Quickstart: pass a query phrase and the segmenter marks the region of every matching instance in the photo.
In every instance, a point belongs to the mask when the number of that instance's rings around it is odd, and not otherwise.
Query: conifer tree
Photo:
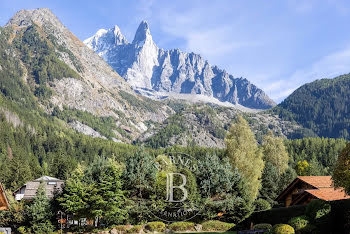
[[[347,194],[350,194],[350,142],[342,151],[340,154],[334,170],[332,178],[334,182],[335,186],[344,188]]]
[[[262,153],[258,146],[254,135],[249,126],[247,122],[242,116],[238,116],[235,122],[231,127],[228,134],[225,139],[227,154],[230,160],[230,162],[233,168],[237,168],[242,177],[246,181],[247,193],[250,201],[256,199],[259,190],[261,186],[261,180],[262,172],[264,167],[264,163],[262,157]]]
[[[45,184],[42,181],[37,191],[36,196],[31,204],[28,206],[27,211],[28,214],[31,227],[33,233],[43,234],[50,233],[52,232],[54,228],[50,220],[51,220],[52,216],[51,207],[49,199],[46,194]]]

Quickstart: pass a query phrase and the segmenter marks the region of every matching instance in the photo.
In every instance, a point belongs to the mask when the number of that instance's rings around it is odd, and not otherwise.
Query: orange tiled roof
[[[345,193],[342,188],[321,188],[319,189],[310,190],[306,190],[304,191],[310,194],[311,194],[319,199],[327,201],[332,201],[336,200],[349,199],[350,197],[350,196]]]
[[[297,178],[317,188],[333,188],[333,182],[331,178],[331,176],[300,176]]]

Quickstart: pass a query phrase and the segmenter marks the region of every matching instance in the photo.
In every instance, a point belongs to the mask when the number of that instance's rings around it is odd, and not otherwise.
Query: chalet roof
[[[327,201],[332,201],[336,200],[349,199],[350,197],[350,196],[346,194],[342,188],[323,188],[319,189],[311,190],[306,190],[304,191],[310,194],[319,199]]]
[[[310,195],[316,198],[326,201],[332,201],[336,200],[349,199],[350,196],[346,194],[343,188],[335,188],[332,180],[331,176],[298,176],[276,199],[277,201],[282,200],[289,193],[295,188],[302,183],[309,185],[308,188],[301,192],[297,198],[295,198],[292,204],[297,204],[299,200],[303,199],[306,196]]]
[[[331,176],[299,176],[298,179],[304,181],[304,182],[309,184],[315,187],[316,188],[333,187],[333,182],[331,178]]]
[[[14,193],[15,194],[21,193],[21,189],[25,187],[23,199],[31,200],[32,199],[36,196],[37,191],[42,181],[45,183],[46,194],[49,198],[53,198],[55,191],[61,191],[64,181],[59,179],[47,176],[44,176],[39,178],[32,181],[28,182],[16,190]]]
[[[43,181],[59,181],[61,180],[53,177],[47,176],[43,176],[39,178],[34,180],[35,181],[40,181],[38,182]]]

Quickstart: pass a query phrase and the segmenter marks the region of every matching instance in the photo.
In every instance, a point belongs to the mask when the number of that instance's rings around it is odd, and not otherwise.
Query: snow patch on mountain
[[[109,30],[101,29],[93,36],[83,41],[86,45],[97,53],[113,67],[135,90],[144,95],[154,98],[163,98],[167,93],[188,94],[195,94],[209,97],[210,100],[217,99],[223,106],[225,102],[250,108],[259,109],[265,109],[273,107],[277,104],[272,100],[260,89],[246,79],[242,78],[236,78],[216,66],[212,66],[209,62],[197,54],[183,52],[178,49],[164,50],[158,47],[153,40],[149,27],[146,21],[142,21],[137,30],[132,43],[129,43],[120,31],[119,27],[115,26]]]

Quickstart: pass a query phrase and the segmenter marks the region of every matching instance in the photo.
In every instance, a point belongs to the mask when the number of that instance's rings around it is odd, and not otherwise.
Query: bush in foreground
[[[330,212],[331,210],[331,206],[327,202],[320,200],[313,200],[307,205],[306,210],[306,215],[316,222],[321,220],[321,219],[326,217]]]
[[[234,227],[235,225],[231,223],[227,223],[216,220],[210,220],[212,221],[207,221],[203,223],[202,224],[202,231],[220,231],[224,232]]]
[[[254,207],[255,207],[254,211],[256,212],[263,211],[271,209],[271,206],[269,202],[263,199],[256,199],[258,200],[254,201]]]
[[[259,223],[261,224],[257,224],[253,226],[253,230],[270,230],[272,229],[272,225],[267,223]]]
[[[135,225],[128,230],[127,229],[127,233],[141,233],[143,226],[141,225]]]
[[[273,226],[271,232],[273,234],[293,234],[295,233],[294,228],[287,224],[277,224]]]
[[[296,232],[301,231],[306,228],[309,224],[309,221],[307,216],[299,216],[297,217],[291,218],[288,222],[289,225],[293,227]]]
[[[165,223],[157,221],[158,222],[150,222],[145,225],[145,228],[150,231],[153,232],[161,232],[165,231],[165,227],[166,227]]]
[[[169,225],[169,229],[173,231],[195,231],[195,223],[191,222],[175,222],[177,223],[173,223]]]

